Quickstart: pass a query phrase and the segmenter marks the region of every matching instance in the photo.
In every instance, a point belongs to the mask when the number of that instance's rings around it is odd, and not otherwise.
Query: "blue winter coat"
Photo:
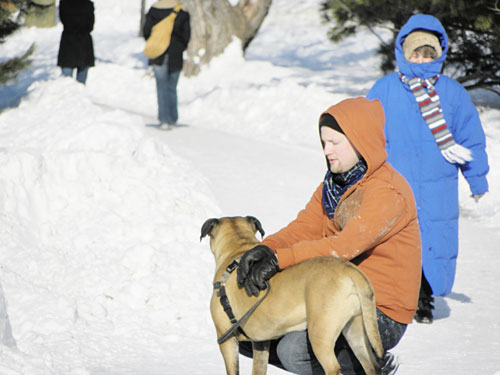
[[[459,83],[444,75],[440,75],[435,87],[439,96],[446,123],[456,142],[473,151],[473,160],[465,165],[451,164],[445,160],[420,112],[414,96],[408,87],[400,81],[397,71],[378,80],[366,96],[371,99],[376,98],[383,103],[386,119],[385,131],[388,160],[410,183],[416,199],[422,239],[422,263],[424,273],[432,288],[434,295],[446,295],[451,292],[454,281],[458,251],[458,219],[459,215],[458,194],[458,170],[460,169],[469,185],[472,195],[488,192],[487,174],[489,169],[485,146],[485,137],[478,114],[466,91]],[[413,15],[400,31],[396,39],[395,54],[399,71],[409,78],[415,77],[426,78],[435,76],[440,73],[448,48],[448,38],[440,21],[430,15]],[[438,34],[443,51],[442,55],[432,62],[420,64],[408,62],[404,57],[402,44],[406,36],[416,29],[424,29]]]

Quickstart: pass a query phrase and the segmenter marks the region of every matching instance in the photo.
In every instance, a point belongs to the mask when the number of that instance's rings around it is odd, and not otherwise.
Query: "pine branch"
[[[21,56],[13,58],[4,62],[0,63],[0,84],[4,85],[5,84],[17,78],[17,76],[21,71],[25,69],[31,64],[31,60],[28,58],[33,54],[35,47],[34,42],[27,51]]]

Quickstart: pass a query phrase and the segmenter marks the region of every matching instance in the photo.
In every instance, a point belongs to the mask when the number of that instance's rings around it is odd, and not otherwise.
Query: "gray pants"
[[[281,338],[271,342],[269,364],[276,366],[287,371],[301,375],[323,375],[324,373],[320,364],[315,357],[310,343],[307,336],[307,331],[300,331],[287,334]],[[377,309],[377,320],[383,346],[385,350],[391,349],[397,345],[406,330],[407,325],[396,322]],[[350,348],[345,338],[341,335],[337,341],[334,350],[343,375],[358,375],[365,374],[361,365]],[[251,342],[240,342],[240,353],[248,357],[252,357],[252,347]]]

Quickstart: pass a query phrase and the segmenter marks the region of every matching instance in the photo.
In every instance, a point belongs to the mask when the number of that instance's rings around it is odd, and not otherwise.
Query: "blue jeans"
[[[293,373],[301,375],[324,375],[321,365],[315,357],[307,335],[307,331],[298,331],[289,333],[277,340],[272,340],[270,350],[269,363],[280,368]],[[377,309],[377,320],[383,346],[385,350],[393,349],[400,340],[406,330],[407,325],[396,322],[391,319]],[[343,375],[350,375],[365,374],[361,365],[350,348],[342,334],[338,339],[335,346],[334,351],[340,366]],[[251,342],[240,342],[240,353],[248,357],[252,357],[252,347]]]
[[[62,74],[63,76],[72,77],[74,69],[77,69],[76,80],[81,83],[85,85],[86,81],[89,68],[88,66],[84,67],[75,68],[67,67],[62,67]]]
[[[153,65],[156,81],[158,108],[158,120],[163,124],[168,124],[172,125],[176,123],[178,119],[177,98],[177,85],[180,75],[180,71],[169,73],[168,70],[168,55],[166,55],[162,64],[163,65]]]

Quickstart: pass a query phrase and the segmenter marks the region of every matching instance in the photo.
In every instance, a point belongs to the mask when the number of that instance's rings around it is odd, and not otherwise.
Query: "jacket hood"
[[[324,111],[335,118],[346,136],[361,155],[367,163],[367,169],[366,176],[370,175],[384,163],[387,158],[387,154],[385,148],[385,137],[384,130],[385,118],[382,103],[378,100],[369,100],[363,97],[358,97],[344,100]]]
[[[409,78],[417,77],[424,78],[429,78],[440,74],[448,49],[448,38],[444,28],[438,19],[430,15],[420,14],[412,16],[401,29],[397,36],[395,46],[395,55],[398,67],[400,72]],[[402,46],[405,39],[410,33],[417,30],[423,30],[433,32],[438,37],[442,50],[442,55],[432,62],[419,64],[410,62],[405,59]]]

